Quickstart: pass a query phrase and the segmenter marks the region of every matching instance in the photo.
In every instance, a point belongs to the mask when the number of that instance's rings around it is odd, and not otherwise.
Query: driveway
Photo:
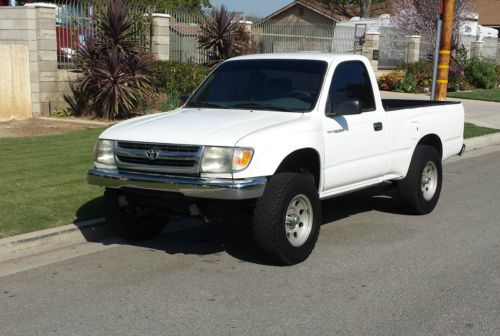
[[[292,267],[277,267],[268,265],[252,252],[246,230],[236,227],[212,226],[194,222],[178,221],[162,237],[139,245],[113,244],[100,251],[5,276],[0,277],[0,335],[9,335],[357,335],[500,335],[500,207],[500,145],[486,154],[478,152],[467,153],[471,157],[446,164],[442,197],[436,210],[428,216],[409,216],[401,213],[391,193],[363,193],[323,202],[324,212],[322,231],[316,249],[306,262]],[[67,249],[57,252],[62,259],[68,253]]]
[[[500,129],[500,103],[452,98],[448,98],[448,100],[455,100],[460,101],[463,103],[465,110],[465,120],[479,126]],[[381,91],[382,98],[391,99],[411,99],[428,100],[431,98],[427,95],[421,94],[410,94],[393,92]]]

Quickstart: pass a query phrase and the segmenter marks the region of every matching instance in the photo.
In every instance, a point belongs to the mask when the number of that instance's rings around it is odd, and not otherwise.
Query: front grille
[[[196,160],[186,160],[164,159],[157,159],[153,161],[143,158],[128,157],[119,155],[116,157],[122,162],[134,164],[139,164],[153,166],[160,166],[183,167],[192,167],[196,164]]]
[[[165,152],[188,153],[196,153],[200,150],[200,146],[179,145],[163,144],[138,143],[129,142],[118,142],[118,147],[125,149],[130,149],[147,150],[153,147]]]
[[[199,165],[203,148],[202,146],[186,145],[149,143],[129,142],[118,141],[115,145],[114,151],[118,168],[122,170],[172,174],[184,174],[191,175],[199,173]]]

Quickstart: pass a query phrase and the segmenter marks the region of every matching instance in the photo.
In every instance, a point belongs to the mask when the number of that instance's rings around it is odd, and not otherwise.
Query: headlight
[[[207,173],[229,173],[243,170],[248,167],[253,156],[253,150],[244,148],[214,147],[205,147],[201,163],[201,171]]]
[[[98,140],[95,146],[94,151],[94,162],[97,168],[116,169],[116,167],[113,150],[114,141],[108,140]]]

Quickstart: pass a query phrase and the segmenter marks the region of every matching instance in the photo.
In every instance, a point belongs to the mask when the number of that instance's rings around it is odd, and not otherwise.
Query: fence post
[[[362,47],[362,55],[368,58],[370,61],[374,71],[378,70],[379,49],[380,33],[378,32],[367,32],[365,35],[365,39],[364,43]]]
[[[152,34],[152,43],[151,48],[152,54],[156,59],[164,61],[168,61],[170,58],[170,20],[171,16],[167,14],[157,13],[152,13],[152,23],[153,27]]]
[[[417,35],[410,35],[412,36],[407,36],[408,42],[408,53],[407,62],[410,63],[415,63],[419,61],[420,51],[420,46],[421,36]]]
[[[472,42],[471,43],[471,57],[476,58],[482,58],[484,43],[484,41],[474,41]]]

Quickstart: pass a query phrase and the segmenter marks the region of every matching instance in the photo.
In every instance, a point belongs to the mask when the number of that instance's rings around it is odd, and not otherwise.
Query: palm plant
[[[86,44],[79,52],[77,58],[77,67],[81,70],[82,74],[71,87],[73,92],[73,97],[68,96],[64,97],[70,106],[79,106],[80,113],[108,119],[114,119],[126,117],[134,110],[141,101],[151,98],[154,93],[154,80],[152,74],[152,58],[136,39],[134,30],[135,20],[129,13],[126,3],[121,0],[109,0],[107,7],[98,9],[95,21],[95,28],[94,35],[89,37]],[[86,97],[83,108],[81,97]]]
[[[213,9],[207,17],[204,23],[201,24],[201,34],[198,39],[200,49],[208,51],[210,56],[209,66],[213,66],[229,58],[245,53],[249,48],[250,42],[250,38],[249,34],[242,25],[235,20],[235,14],[228,12],[224,5],[219,8]]]

